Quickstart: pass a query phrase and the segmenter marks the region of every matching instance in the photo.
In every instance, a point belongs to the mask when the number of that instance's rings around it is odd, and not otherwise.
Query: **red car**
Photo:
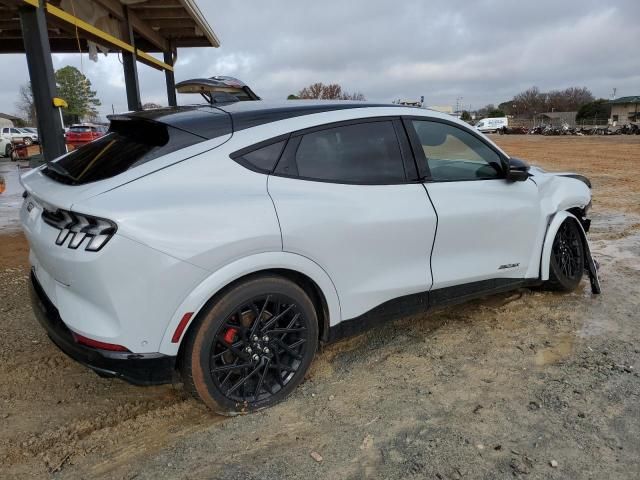
[[[65,134],[65,142],[76,148],[103,136],[107,131],[107,127],[102,125],[88,124],[73,124]]]

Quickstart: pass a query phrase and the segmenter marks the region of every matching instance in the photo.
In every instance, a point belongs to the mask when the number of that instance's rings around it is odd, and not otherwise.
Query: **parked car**
[[[13,149],[12,140],[10,136],[0,133],[0,155],[4,156],[5,157],[10,157]]]
[[[74,124],[69,127],[65,134],[65,142],[77,148],[78,147],[104,136],[107,131],[106,127],[102,125],[88,124]]]
[[[113,118],[107,135],[21,177],[26,192],[20,218],[31,248],[33,310],[55,344],[73,358],[104,376],[121,378],[136,384],[167,383],[179,375],[187,388],[215,411],[227,414],[255,411],[284,399],[302,381],[319,346],[396,316],[522,287],[541,286],[560,291],[575,291],[587,269],[595,294],[600,290],[586,235],[591,197],[589,180],[577,174],[545,172],[507,154],[477,130],[448,115],[416,108],[358,102],[281,102],[246,101],[128,113]]]
[[[18,129],[20,130],[31,137],[33,143],[39,143],[39,137],[37,128],[31,127],[25,127]]]
[[[28,146],[34,143],[34,136],[32,133],[24,131],[23,129],[15,127],[2,127],[0,134],[1,137],[10,143],[13,140],[19,140]],[[6,149],[3,153],[7,154]]]
[[[499,118],[486,118],[479,121],[474,127],[483,133],[499,133],[501,129],[508,127],[508,117],[501,117]]]

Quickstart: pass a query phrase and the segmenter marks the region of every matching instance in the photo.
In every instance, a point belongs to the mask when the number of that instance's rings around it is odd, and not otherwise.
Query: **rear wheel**
[[[5,148],[4,155],[6,157],[10,157],[12,152],[12,146],[11,144],[7,144]]]
[[[302,380],[310,365],[318,345],[318,327],[316,313],[312,302],[299,286],[279,276],[269,275],[255,278],[234,286],[213,304],[190,330],[185,342],[181,368],[185,387],[216,412],[223,414],[245,413],[267,407],[280,401],[290,394]]]
[[[33,139],[29,137],[24,137],[23,141],[26,146],[29,146],[33,144]]]
[[[572,291],[576,289],[582,278],[585,264],[584,257],[584,249],[582,241],[582,237],[578,226],[575,221],[568,219],[563,222],[555,236],[551,254],[550,265],[549,280],[545,283],[548,289],[560,291]]]

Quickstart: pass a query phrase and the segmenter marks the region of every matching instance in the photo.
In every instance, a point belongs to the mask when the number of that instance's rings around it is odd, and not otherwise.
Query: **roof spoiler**
[[[208,78],[196,78],[183,81],[176,84],[176,91],[179,93],[199,93],[209,104],[251,100],[260,100],[260,98],[243,82],[233,77],[223,76],[216,76]]]

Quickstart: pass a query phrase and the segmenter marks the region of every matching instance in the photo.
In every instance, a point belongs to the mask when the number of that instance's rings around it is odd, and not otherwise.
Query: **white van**
[[[497,132],[498,130],[508,126],[508,117],[500,117],[498,118],[486,118],[479,121],[474,127],[483,133]]]

